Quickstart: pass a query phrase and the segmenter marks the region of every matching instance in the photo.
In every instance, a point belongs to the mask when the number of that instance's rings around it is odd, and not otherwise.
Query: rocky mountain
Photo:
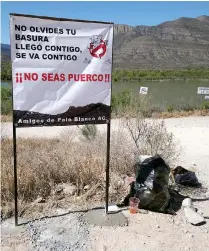
[[[156,26],[138,26],[134,27],[125,25],[116,25],[115,29],[114,50],[114,61],[115,67],[126,68],[176,68],[206,66],[204,67],[209,67],[209,16],[202,16],[195,18],[180,18],[176,20],[162,23]]]
[[[127,68],[150,69],[154,69],[159,68],[163,69],[170,68],[199,67],[200,66],[209,67],[209,16],[201,16],[196,18],[187,18],[183,17],[173,21],[169,21],[155,26],[148,26],[140,25],[135,27],[127,25],[115,25],[114,34],[114,68]],[[8,52],[2,47],[2,59],[8,59]]]

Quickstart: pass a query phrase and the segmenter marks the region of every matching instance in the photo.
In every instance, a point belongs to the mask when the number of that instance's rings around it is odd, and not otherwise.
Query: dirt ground
[[[40,251],[38,250],[48,251],[54,250],[61,251],[69,250],[82,251],[122,251],[151,251],[155,250],[160,251],[165,251],[169,250],[174,251],[196,251],[209,250],[209,213],[207,209],[209,208],[209,200],[196,204],[200,212],[206,217],[206,224],[201,226],[194,226],[186,221],[182,210],[179,211],[177,216],[173,216],[150,212],[143,210],[137,214],[131,215],[128,210],[122,212],[127,218],[128,222],[128,226],[101,226],[89,225],[84,219],[84,214],[70,214],[63,216],[36,221],[26,225],[14,228],[14,219],[7,220],[2,226],[2,251]]]
[[[89,250],[95,251],[104,250],[113,251],[111,250],[138,251],[151,251],[155,250],[160,251],[182,251],[209,250],[209,219],[206,224],[202,226],[194,226],[186,222],[183,211],[180,210],[177,216],[173,216],[150,212],[146,213],[139,213],[136,215],[131,215],[127,210],[124,213],[128,220],[129,224],[127,227],[114,228],[102,227],[93,227],[89,228],[91,247]],[[209,201],[198,203],[198,208],[204,211],[203,215],[209,217],[209,210],[205,210],[209,208]]]
[[[62,216],[40,220],[31,223],[17,228],[14,227],[14,219],[9,219],[1,224],[2,250],[5,251],[40,251],[49,251],[53,250],[62,251],[66,250],[79,251],[152,251],[205,251],[209,250],[209,199],[203,199],[199,201],[193,203],[200,214],[205,217],[206,224],[199,226],[194,226],[187,222],[182,209],[174,216],[150,212],[143,210],[137,214],[132,215],[127,211],[122,211],[128,221],[128,226],[94,226],[85,221],[84,213],[69,214]],[[188,117],[186,118],[176,118],[166,119],[166,125],[169,132],[173,132],[175,138],[179,140],[182,150],[180,158],[177,164],[186,167],[194,167],[198,178],[205,188],[209,188],[209,117]],[[59,135],[61,128],[52,128],[46,129],[28,128],[24,132],[24,137],[36,137],[37,134],[47,137],[55,137]],[[118,125],[118,121],[113,121],[112,126],[113,131]],[[7,133],[10,134],[10,124],[4,124],[8,128]],[[101,130],[105,130],[105,126],[101,126]],[[19,137],[23,131],[19,130]]]

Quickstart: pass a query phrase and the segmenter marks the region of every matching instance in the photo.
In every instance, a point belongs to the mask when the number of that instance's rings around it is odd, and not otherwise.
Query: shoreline
[[[159,113],[153,113],[153,116],[151,118],[163,119],[174,118],[190,117],[193,116],[209,116],[209,109],[196,109],[198,110],[184,111],[179,111],[167,112],[167,111]],[[12,122],[12,115],[1,115],[1,123]],[[112,120],[117,119],[119,118],[112,113]]]
[[[133,79],[121,80],[115,81],[113,80],[114,85],[116,83],[121,83],[130,81],[128,82],[134,82],[149,81],[154,81],[152,82],[161,81],[179,81],[183,80],[187,81],[192,80],[207,81],[209,80],[209,78],[197,78],[199,77],[195,78],[196,77],[190,78],[185,78],[181,77],[183,78],[158,78],[160,79],[155,78],[151,79],[153,78],[141,78],[134,80]]]

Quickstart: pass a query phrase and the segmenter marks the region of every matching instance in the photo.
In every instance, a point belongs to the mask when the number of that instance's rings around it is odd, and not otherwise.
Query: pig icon
[[[91,38],[90,39],[88,47],[89,51],[92,56],[96,58],[100,58],[100,59],[106,54],[107,46],[107,41],[104,41],[102,38],[102,36],[96,35]]]

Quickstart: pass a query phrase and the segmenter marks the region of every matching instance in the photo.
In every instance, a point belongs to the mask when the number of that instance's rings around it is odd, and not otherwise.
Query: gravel
[[[14,228],[14,221],[12,222],[10,218],[10,225],[6,220],[2,225],[2,235],[5,242],[3,240],[2,247],[9,251],[6,239],[7,234],[10,233],[10,240],[15,237],[20,228],[24,228],[24,237],[22,234],[22,243],[28,242],[28,247],[27,251],[87,251],[88,236],[89,232],[87,223],[83,220],[84,214],[69,214],[69,215],[43,219],[44,220],[37,220],[33,222],[30,222],[24,226]],[[17,231],[10,231],[14,229]],[[12,247],[11,243],[9,247]]]
[[[88,232],[87,226],[83,220],[83,215],[75,214],[69,214],[71,215],[52,218],[34,222],[29,224],[29,228],[31,235],[31,240],[33,243],[33,251],[64,251],[70,250],[81,251],[87,251],[87,247],[86,247]]]

